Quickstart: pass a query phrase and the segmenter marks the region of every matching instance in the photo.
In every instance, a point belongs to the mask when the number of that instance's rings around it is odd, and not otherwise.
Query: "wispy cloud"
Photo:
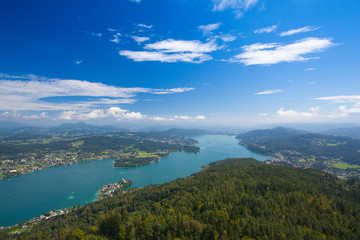
[[[206,53],[212,52],[222,48],[222,46],[218,46],[214,41],[210,41],[206,43],[203,43],[197,40],[190,41],[182,40],[167,39],[162,41],[146,44],[144,47],[144,49],[149,51],[139,51],[123,50],[119,51],[119,54],[133,60],[138,62],[143,61],[151,61],[170,62],[168,63],[177,62],[201,63],[212,59],[212,57]]]
[[[305,71],[311,71],[315,70],[315,68],[306,68]]]
[[[177,52],[182,52],[203,53],[212,52],[222,48],[222,47],[217,45],[214,40],[206,43],[203,43],[197,40],[190,41],[182,40],[167,39],[167,40],[160,41],[155,43],[148,44],[143,48],[150,50],[155,50],[164,52],[168,53]]]
[[[208,119],[205,116],[201,115],[199,115],[194,117],[185,115],[176,115],[169,117],[165,117],[155,116],[149,117],[150,120],[157,121],[200,121]]]
[[[140,93],[155,94],[170,94],[187,92],[195,89],[188,87],[182,88],[163,89],[143,88],[139,87],[131,88],[126,88],[100,83],[77,80],[55,79],[50,79],[43,77],[38,77],[34,75],[21,76],[21,80],[17,78],[2,78],[0,74],[0,110],[9,111],[25,110],[48,111],[68,110],[68,111],[89,109],[98,106],[115,105],[123,103],[132,103],[136,101],[135,97]],[[81,100],[55,101],[49,101],[49,98],[62,98],[66,97],[81,97]]]
[[[236,18],[241,18],[244,14],[247,11],[252,7],[253,7],[261,0],[212,0],[213,4],[214,2],[213,11],[223,11],[227,9],[232,9],[234,14],[235,14]]]
[[[293,29],[280,33],[280,35],[281,37],[286,36],[294,35],[295,34],[308,32],[313,31],[319,29],[319,27],[307,26],[297,29]]]
[[[235,56],[230,60],[233,62],[238,62],[242,63],[246,65],[269,65],[278,63],[283,62],[296,62],[309,60],[314,58],[304,57],[304,55],[312,53],[319,52],[328,48],[335,46],[335,45],[330,38],[305,38],[294,43],[286,45],[275,43],[270,43],[266,44],[258,43],[242,47],[243,53],[239,54]]]
[[[321,100],[330,101],[334,103],[356,103],[360,102],[360,95],[339,95],[337,96],[333,96],[325,97],[313,98],[316,100]]]
[[[254,33],[257,34],[266,33],[270,33],[274,31],[278,28],[279,25],[273,25],[271,26],[266,27],[259,29],[255,30]]]
[[[101,38],[103,36],[102,33],[98,33],[90,32],[90,34],[94,37]]]
[[[274,94],[283,92],[283,90],[278,89],[274,89],[272,90],[267,90],[255,93],[255,95],[263,95]]]
[[[222,41],[227,42],[231,42],[236,40],[237,38],[237,37],[230,34],[222,34],[224,35],[220,35],[219,37]]]
[[[149,40],[151,38],[147,37],[142,37],[136,36],[132,36],[132,39],[138,43],[139,45],[144,42]]]
[[[132,2],[139,3],[143,0],[130,0]]]
[[[334,119],[341,118],[347,118],[355,114],[357,115],[360,114],[360,95],[336,95],[338,96],[333,96],[314,98],[314,100],[316,100],[327,101],[334,104],[343,104],[337,108],[332,114],[328,115],[328,118]]]
[[[217,23],[205,25],[200,25],[198,28],[203,31],[204,34],[211,34],[212,32],[213,31],[219,28],[222,23],[220,22]]]
[[[184,53],[168,54],[161,52],[139,51],[122,50],[118,53],[122,56],[124,56],[136,62],[151,61],[155,61],[173,63],[178,62],[199,63],[206,61],[214,59],[209,55],[201,53]]]
[[[120,43],[120,37],[123,36],[119,33],[115,33],[117,34],[113,35],[113,38],[109,40],[112,42],[116,43],[116,44]]]
[[[136,25],[141,28],[145,28],[149,29],[153,28],[153,25],[149,25],[141,23]]]

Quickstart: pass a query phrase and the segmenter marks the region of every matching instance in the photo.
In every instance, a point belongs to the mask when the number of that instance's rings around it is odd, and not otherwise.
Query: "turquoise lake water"
[[[139,167],[125,168],[113,168],[113,160],[109,159],[89,162],[85,162],[67,166],[50,168],[33,173],[9,179],[0,180],[0,226],[6,226],[13,225],[40,215],[53,209],[60,209],[79,204],[82,205],[92,202],[96,199],[96,193],[103,185],[118,182],[122,178],[133,181],[133,186],[142,187],[151,184],[159,184],[190,175],[201,170],[201,166],[217,160],[221,160],[230,157],[252,157],[262,161],[268,159],[268,157],[254,153],[239,145],[234,136],[220,135],[206,135],[204,136],[192,137],[199,142],[200,152],[196,154],[179,152],[174,153],[158,162]]]

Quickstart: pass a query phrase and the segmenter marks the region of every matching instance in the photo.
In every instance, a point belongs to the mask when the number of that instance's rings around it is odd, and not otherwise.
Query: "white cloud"
[[[360,95],[340,95],[336,96],[325,97],[313,98],[316,100],[329,101],[330,103],[339,104],[346,104],[350,106],[343,105],[339,106],[333,113],[328,116],[328,118],[334,119],[339,118],[346,118],[350,117],[355,114],[360,114]]]
[[[133,38],[135,42],[136,41],[139,45],[144,42],[149,40],[151,38],[147,37],[144,37],[132,36],[132,40]]]
[[[144,115],[139,112],[128,112],[130,113],[126,113],[124,114],[124,118],[125,118],[129,120],[140,120],[146,117],[146,115]]]
[[[9,110],[36,110],[40,111],[59,110],[65,111],[72,110],[88,109],[98,105],[113,105],[123,103],[132,103],[136,101],[134,98],[137,94],[143,93],[154,94],[169,94],[186,92],[194,90],[194,88],[184,87],[185,88],[162,89],[141,88],[137,87],[133,88],[126,88],[99,83],[77,80],[53,79],[49,79],[42,77],[37,77],[33,75],[21,76],[20,80],[14,76],[13,78],[3,79],[0,78],[0,110],[8,111]],[[91,97],[90,99],[75,101],[60,102],[56,101],[47,101],[46,98],[69,97]]]
[[[247,11],[252,7],[256,5],[260,0],[212,0],[212,1],[214,4],[213,11],[222,11],[228,9],[232,9],[236,16],[236,18],[241,18],[244,14]]]
[[[172,118],[177,119],[186,120],[193,119],[191,117],[184,115],[180,116],[176,115]]]
[[[312,71],[316,69],[314,68],[309,68],[305,69],[305,71]]]
[[[166,89],[154,91],[153,94],[164,94],[175,93],[179,93],[191,91],[196,90],[193,88],[174,88],[170,89]]]
[[[118,44],[120,43],[120,37],[123,36],[119,33],[115,33],[117,34],[113,35],[113,38],[108,41],[110,41],[115,43]]]
[[[266,33],[270,33],[274,31],[278,28],[279,25],[273,25],[271,26],[266,27],[259,29],[255,30],[254,33],[257,34]]]
[[[82,63],[84,61],[82,60],[77,60],[75,63],[78,65]]]
[[[223,47],[217,45],[214,40],[206,43],[203,43],[197,40],[191,41],[168,39],[165,40],[145,45],[145,49],[151,51],[137,51],[123,50],[119,51],[119,54],[133,60],[138,62],[143,61],[156,61],[173,63],[174,62],[178,62],[201,63],[213,59],[209,54],[204,54],[217,50]]]
[[[94,119],[105,118],[109,116],[106,114],[105,114],[104,110],[100,109],[95,109],[97,110],[94,110],[88,113],[82,113],[77,116],[78,119],[83,120]]]
[[[132,2],[139,3],[143,0],[130,0]]]
[[[218,46],[215,42],[214,40],[206,43],[203,43],[197,40],[190,41],[180,40],[169,39],[161,41],[155,43],[147,44],[146,44],[144,48],[150,50],[155,50],[164,52],[168,53],[179,52],[204,53],[206,53],[215,51],[222,48],[222,46]]]
[[[319,119],[320,117],[319,113],[318,113],[320,108],[317,106],[318,107],[314,107],[310,108],[308,112],[298,112],[294,110],[284,110],[284,108],[279,109],[276,114],[277,117],[284,121],[299,121],[310,120]]]
[[[17,113],[15,110],[13,113],[8,112],[10,111],[5,111],[7,112],[4,112],[0,114],[0,118],[17,118],[21,117],[22,114],[21,113]]]
[[[130,59],[137,62],[148,61],[156,61],[172,63],[177,62],[199,63],[213,59],[210,55],[205,54],[201,53],[186,53],[168,54],[160,52],[137,51],[136,51],[123,50],[118,53],[122,56],[125,56]]]
[[[185,115],[175,115],[170,119],[179,120],[204,120],[207,118],[204,116],[200,115],[193,117]]]
[[[102,33],[98,33],[90,32],[90,34],[94,37],[101,38],[102,37]]]
[[[24,115],[23,118],[26,119],[37,119],[44,118],[48,118],[47,114],[45,113],[47,112],[43,112],[37,115],[35,114],[29,115]]]
[[[319,27],[307,26],[297,29],[293,29],[280,33],[280,35],[281,37],[286,36],[295,35],[293,34],[303,33],[316,30],[320,28]]]
[[[152,25],[148,25],[140,23],[140,24],[137,25],[138,27],[150,29],[154,26]]]
[[[115,32],[122,31],[120,29],[108,28],[107,30],[111,32]]]
[[[59,119],[68,120],[72,120],[74,115],[77,113],[74,111],[65,111],[61,113],[59,117]]]
[[[185,115],[176,115],[172,117],[148,116],[143,114],[139,112],[131,112],[127,110],[117,107],[112,107],[107,109],[97,109],[89,111],[64,111],[59,115],[58,119],[65,120],[87,120],[102,119],[107,118],[116,120],[120,121],[125,120],[133,121],[131,120],[140,120],[163,121],[172,121],[176,120],[181,121],[187,121],[192,120],[190,121],[205,120],[207,117],[199,115],[200,116],[192,117]]]
[[[204,34],[211,34],[212,32],[213,31],[219,28],[222,23],[220,22],[217,23],[205,25],[200,25],[198,28],[203,31]]]
[[[260,92],[255,93],[255,95],[265,95],[279,93],[284,91],[279,89],[278,89],[275,89],[271,90],[267,90]]]
[[[221,35],[219,36],[222,41],[227,42],[231,42],[236,40],[237,38],[237,37],[230,34],[223,34],[225,35]]]
[[[119,107],[112,107],[107,110],[107,115],[110,116],[114,117],[115,118],[120,118],[123,114],[127,112],[127,110],[122,109]]]
[[[265,117],[269,115],[266,113],[259,113],[258,115],[262,117]]]
[[[62,112],[58,118],[58,119],[67,120],[88,120],[95,119],[112,118],[116,120],[140,120],[146,118],[146,115],[144,115],[139,112],[131,112],[128,110],[122,109],[118,107],[112,107],[108,109],[97,109],[87,112],[66,111]]]
[[[283,45],[275,43],[264,44],[258,43],[242,47],[244,52],[235,56],[231,61],[234,62],[238,62],[242,63],[246,65],[267,65],[274,64],[282,62],[291,62],[304,61],[314,59],[302,56],[311,53],[319,52],[327,48],[335,46],[335,44],[328,38],[306,38],[287,45]]]
[[[340,95],[336,96],[324,97],[314,98],[316,100],[321,100],[330,101],[334,103],[360,103],[360,95]]]
[[[155,121],[166,121],[170,119],[167,118],[156,116],[153,117],[151,117],[148,119]]]

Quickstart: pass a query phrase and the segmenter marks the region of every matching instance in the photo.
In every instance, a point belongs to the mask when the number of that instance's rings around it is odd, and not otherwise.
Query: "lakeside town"
[[[81,162],[106,159],[114,159],[116,163],[114,167],[127,167],[147,164],[151,162],[157,161],[161,158],[169,156],[171,152],[177,151],[198,152],[199,148],[194,145],[197,141],[182,137],[160,133],[145,134],[145,133],[114,133],[92,136],[68,136],[63,134],[61,139],[58,134],[51,137],[34,135],[38,139],[18,139],[14,140],[2,139],[0,147],[0,178],[8,178],[34,172],[51,167],[61,166],[75,164]],[[122,162],[129,159],[135,160],[130,164]]]

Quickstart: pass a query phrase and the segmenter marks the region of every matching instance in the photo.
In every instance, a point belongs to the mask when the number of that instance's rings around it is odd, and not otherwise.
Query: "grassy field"
[[[353,165],[345,163],[336,163],[332,165],[334,166],[333,167],[340,169],[344,169],[355,168],[360,168],[360,166],[356,165]]]
[[[150,153],[142,151],[138,151],[139,156],[144,157],[151,157],[158,156],[157,153]]]
[[[315,156],[312,156],[306,159],[308,161],[315,161]]]
[[[341,143],[326,143],[327,146],[336,146],[340,144]]]

